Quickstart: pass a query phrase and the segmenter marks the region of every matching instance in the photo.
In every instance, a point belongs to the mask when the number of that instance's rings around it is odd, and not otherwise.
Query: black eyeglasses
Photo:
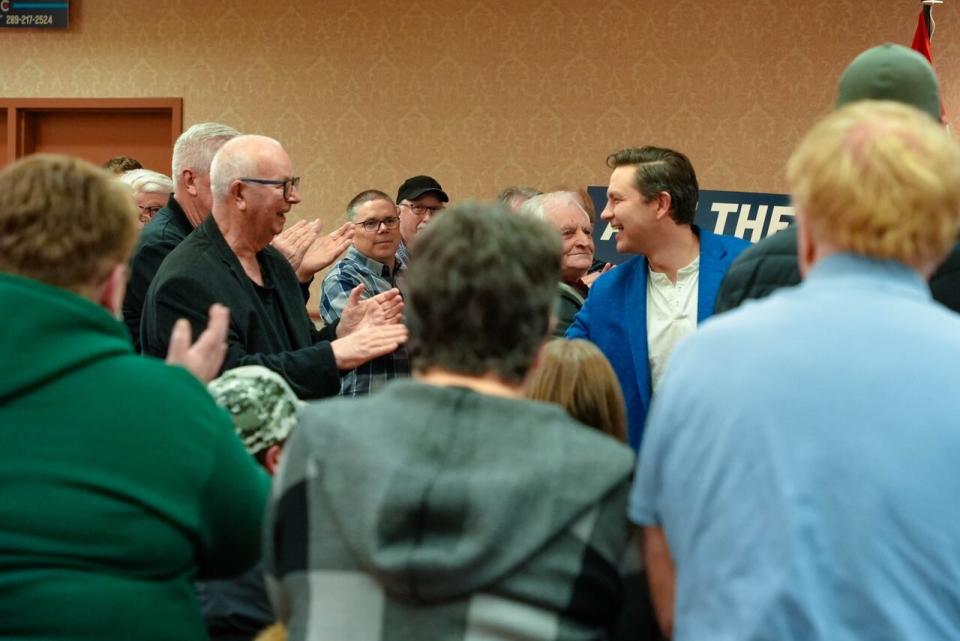
[[[294,188],[298,188],[300,181],[300,177],[293,177],[285,180],[252,178],[248,177],[243,177],[238,179],[242,182],[252,183],[266,185],[283,186],[283,196],[284,200],[289,199],[291,193]]]
[[[401,206],[404,206],[408,208],[416,215],[420,217],[427,215],[428,213],[432,216],[445,209],[445,206],[430,206],[414,203],[401,203]]]
[[[387,230],[396,229],[399,225],[400,217],[392,216],[380,220],[374,219],[370,219],[360,222],[355,223],[363,228],[364,231],[372,233],[379,232],[381,224]]]

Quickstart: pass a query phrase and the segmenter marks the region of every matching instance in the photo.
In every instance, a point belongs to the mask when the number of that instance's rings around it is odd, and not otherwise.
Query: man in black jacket
[[[373,358],[392,352],[406,339],[406,328],[399,323],[403,304],[396,289],[361,302],[362,289],[354,290],[338,324],[317,332],[306,312],[300,284],[291,264],[269,242],[282,231],[291,206],[300,202],[298,185],[289,156],[277,141],[261,136],[241,136],[226,143],[216,155],[211,168],[211,182],[214,202],[212,214],[165,259],[148,291],[140,330],[144,353],[164,355],[171,326],[183,316],[197,329],[205,326],[209,305],[220,302],[232,310],[224,369],[245,365],[263,365],[282,375],[300,398],[318,398],[338,394],[340,387],[339,371],[350,370]]]
[[[941,115],[941,102],[939,86],[934,70],[923,56],[908,48],[888,43],[863,52],[846,68],[840,79],[836,107],[860,100],[890,100],[907,104],[927,113],[939,122]],[[778,288],[799,284],[800,276],[797,261],[797,229],[792,226],[764,240],[741,254],[727,271],[716,301],[715,314],[737,307],[748,299],[765,297]],[[957,244],[929,281],[934,298],[952,310],[960,312],[960,244]]]
[[[140,338],[141,315],[147,291],[163,260],[196,227],[208,216],[212,203],[209,172],[213,156],[225,142],[240,134],[234,128],[218,123],[207,122],[193,125],[177,139],[173,150],[172,171],[174,190],[166,204],[144,228],[130,262],[130,273],[122,308],[123,318],[137,351],[141,351]]]

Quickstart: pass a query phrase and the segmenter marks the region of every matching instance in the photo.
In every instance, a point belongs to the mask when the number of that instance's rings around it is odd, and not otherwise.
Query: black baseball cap
[[[448,196],[443,190],[440,184],[432,177],[424,175],[419,175],[406,179],[399,188],[396,202],[399,203],[404,200],[408,200],[413,201],[428,193],[435,193],[441,202],[449,202]]]

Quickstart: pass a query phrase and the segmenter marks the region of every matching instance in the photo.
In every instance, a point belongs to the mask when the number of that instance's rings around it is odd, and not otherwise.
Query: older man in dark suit
[[[145,354],[164,354],[170,329],[177,318],[185,317],[197,328],[205,326],[208,307],[218,301],[232,310],[225,369],[250,364],[264,365],[282,375],[301,399],[336,395],[340,388],[340,371],[350,370],[373,358],[392,352],[406,339],[406,328],[399,323],[402,304],[397,289],[360,302],[361,290],[354,290],[339,323],[318,332],[308,317],[297,276],[287,260],[269,244],[283,229],[288,211],[301,200],[290,158],[278,141],[261,136],[240,136],[225,144],[217,154],[210,171],[214,201],[212,215],[166,258],[148,292],[140,331]]]

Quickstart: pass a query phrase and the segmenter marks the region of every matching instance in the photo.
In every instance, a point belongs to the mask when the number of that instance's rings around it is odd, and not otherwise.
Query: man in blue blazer
[[[627,407],[629,444],[638,449],[649,404],[671,353],[678,342],[712,314],[718,289],[730,262],[750,244],[742,239],[716,235],[693,225],[699,193],[697,177],[687,156],[674,150],[648,147],[624,149],[608,156],[607,163],[612,169],[606,206],[601,216],[616,232],[617,252],[640,254],[597,279],[583,307],[567,331],[566,338],[585,338],[595,343],[609,359],[621,383]]]

